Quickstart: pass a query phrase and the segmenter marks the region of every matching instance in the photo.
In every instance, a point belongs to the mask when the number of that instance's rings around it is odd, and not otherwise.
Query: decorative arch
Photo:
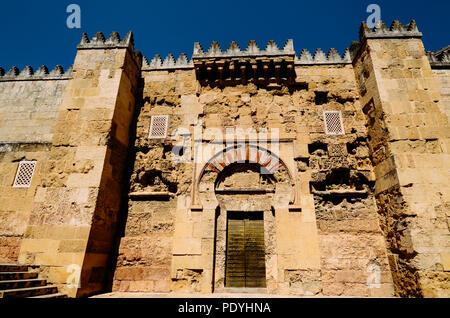
[[[212,157],[208,161],[202,168],[200,172],[195,179],[193,190],[193,199],[191,205],[191,210],[201,210],[202,208],[199,197],[199,189],[201,181],[205,174],[212,173],[217,174],[216,178],[223,170],[232,165],[242,163],[258,164],[262,169],[262,173],[274,175],[281,170],[286,171],[293,189],[289,204],[292,207],[298,208],[297,202],[298,202],[296,187],[296,179],[294,174],[279,156],[268,150],[260,146],[249,144],[244,145],[237,145],[226,148],[220,151]]]
[[[284,163],[279,157],[268,150],[259,146],[253,145],[239,145],[235,147],[233,146],[227,148],[213,156],[204,166],[200,174],[200,179],[206,170],[211,170],[219,173],[229,165],[237,163],[254,163],[263,167],[271,174],[276,173],[283,165],[287,170],[292,181],[292,174]]]

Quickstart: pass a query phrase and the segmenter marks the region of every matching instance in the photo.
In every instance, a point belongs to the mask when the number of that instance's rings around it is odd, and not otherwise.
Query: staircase
[[[42,280],[38,278],[38,273],[29,271],[29,267],[25,265],[0,264],[0,298],[67,298],[67,295],[58,292],[57,286],[52,285],[48,285],[46,280]]]

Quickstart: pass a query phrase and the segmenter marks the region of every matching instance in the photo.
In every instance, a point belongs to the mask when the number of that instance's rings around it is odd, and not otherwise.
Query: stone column
[[[61,107],[43,180],[38,188],[28,227],[20,249],[19,262],[23,264],[40,265],[49,282],[58,285],[61,292],[68,293],[72,298],[89,295],[102,290],[106,277],[108,260],[115,232],[121,197],[123,173],[126,160],[129,137],[129,128],[134,113],[135,97],[140,68],[141,58],[134,52],[133,37],[131,31],[122,42],[115,31],[106,41],[102,33],[97,33],[91,41],[84,35],[79,46],[73,69],[73,78],[67,86]]]
[[[449,297],[450,292],[448,288],[450,280],[449,266],[450,240],[449,223],[450,189],[448,181],[450,177],[449,172],[450,131],[447,116],[441,112],[441,97],[437,80],[433,74],[421,40],[421,35],[414,21],[404,27],[396,20],[389,29],[381,22],[371,31],[364,23],[361,28],[360,42],[352,45],[354,67],[361,91],[361,103],[368,122],[371,157],[376,173],[376,196],[383,231],[388,243],[390,254],[390,263],[397,292],[400,296]]]

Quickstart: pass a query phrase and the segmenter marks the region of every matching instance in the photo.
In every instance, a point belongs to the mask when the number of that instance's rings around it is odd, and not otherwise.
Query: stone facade
[[[0,189],[0,261],[40,266],[41,274],[72,297],[81,297],[106,291],[215,293],[241,291],[229,284],[230,253],[237,252],[230,244],[233,233],[228,221],[239,215],[261,218],[265,268],[264,285],[252,282],[248,273],[254,269],[248,260],[243,278],[250,285],[271,294],[307,296],[412,297],[448,297],[450,280],[449,157],[449,80],[448,47],[436,53],[425,52],[416,23],[405,26],[396,21],[388,28],[380,22],[372,31],[362,24],[360,38],[342,56],[332,48],[326,55],[320,48],[313,55],[304,49],[298,56],[290,39],[281,49],[271,40],[263,50],[252,40],[244,51],[234,42],[224,51],[215,41],[206,52],[197,42],[191,60],[183,53],[179,58],[156,56],[150,61],[135,50],[131,32],[122,41],[116,32],[107,39],[99,32],[91,39],[83,35],[73,67],[65,73],[58,67],[50,73],[44,66],[35,73],[29,66],[20,73],[14,67],[6,73],[0,68]],[[22,160],[38,162],[29,188],[12,187],[18,165]],[[250,231],[244,240],[253,242],[257,239]]]
[[[47,162],[60,105],[71,74],[70,70],[64,73],[61,67],[57,66],[51,73],[45,66],[33,74],[29,67],[21,73],[14,67],[6,74],[0,70],[0,128],[0,216],[1,229],[0,234],[0,262],[17,262],[21,240],[26,230],[36,191],[43,174],[43,167]],[[36,160],[37,164],[32,182],[29,188],[11,188],[18,165],[21,160]]]

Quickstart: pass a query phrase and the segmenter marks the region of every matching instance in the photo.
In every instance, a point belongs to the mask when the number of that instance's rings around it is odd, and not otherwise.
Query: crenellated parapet
[[[415,21],[413,19],[408,25],[404,25],[397,20],[394,20],[389,28],[381,21],[377,22],[374,28],[369,28],[365,22],[362,22],[359,35],[361,43],[362,42],[367,39],[400,38],[421,38],[423,35],[419,30]]]
[[[255,64],[261,64],[264,60],[266,64],[270,61],[277,63],[284,62],[281,64],[298,65],[318,65],[351,64],[350,52],[348,48],[342,56],[332,47],[326,55],[319,47],[313,55],[307,50],[303,50],[298,57],[294,49],[293,40],[287,40],[281,50],[273,40],[269,41],[264,49],[261,49],[254,40],[250,41],[245,50],[241,49],[235,40],[228,46],[227,50],[223,50],[220,46],[218,42],[213,42],[206,52],[198,41],[194,45],[193,55],[191,60],[184,52],[177,60],[171,53],[163,60],[157,53],[151,61],[144,57],[142,68],[143,71],[169,70],[184,69],[197,69],[200,67],[204,68],[206,64],[211,65],[217,61],[221,65],[217,66],[219,71],[222,63],[228,64],[232,61],[242,63],[246,61],[254,65],[250,67],[255,70]],[[236,76],[240,81],[243,76]],[[240,64],[239,68],[244,67]]]
[[[294,81],[295,77],[294,67],[295,53],[292,39],[287,41],[281,50],[274,41],[269,41],[264,50],[260,49],[255,41],[250,41],[246,49],[242,51],[238,44],[233,41],[229,46],[227,50],[223,51],[217,42],[213,42],[206,53],[199,42],[194,44],[193,60],[196,77],[202,85],[218,86],[244,84],[250,82],[259,85],[273,85],[278,86],[284,83],[290,83]]]
[[[350,64],[352,63],[350,55],[349,49],[346,50],[343,56],[340,55],[336,49],[332,48],[330,49],[327,55],[319,48],[313,56],[309,51],[305,49],[301,52],[300,56],[295,58],[295,65],[320,65],[341,64]]]
[[[285,42],[284,48],[280,49],[276,43],[272,39],[268,42],[264,50],[260,49],[257,44],[254,40],[250,41],[245,50],[241,50],[239,46],[235,41],[231,42],[231,43],[226,51],[222,50],[218,42],[214,41],[206,52],[203,49],[200,43],[196,42],[194,45],[193,59],[225,58],[248,57],[257,57],[280,56],[294,56],[295,54],[293,43],[293,40],[290,39]]]
[[[97,32],[90,40],[86,33],[83,33],[81,41],[79,45],[78,44],[78,49],[101,49],[110,48],[108,49],[115,48],[131,48],[134,52],[134,37],[132,32],[130,31],[122,41],[120,35],[116,32],[112,32],[110,36],[106,39],[102,32]]]
[[[427,52],[427,55],[429,59],[430,64],[432,68],[443,68],[447,69],[450,68],[450,46],[448,46],[436,52]]]
[[[35,72],[31,66],[27,66],[21,71],[15,66],[11,67],[7,72],[2,68],[0,66],[0,82],[13,81],[24,81],[47,80],[66,80],[72,78],[72,67],[65,71],[62,66],[59,65],[55,66],[49,73],[49,69],[45,65],[36,70]]]
[[[193,69],[194,67],[193,61],[189,60],[188,56],[183,52],[176,61],[174,57],[171,53],[163,60],[161,59],[160,55],[156,54],[154,58],[149,62],[148,60],[144,55],[142,66],[142,71],[163,70],[186,69]]]

